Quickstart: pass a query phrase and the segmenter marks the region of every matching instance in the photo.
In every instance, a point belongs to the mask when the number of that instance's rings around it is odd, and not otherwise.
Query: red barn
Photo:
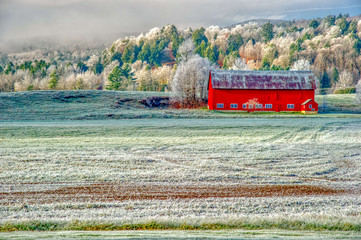
[[[211,70],[209,75],[208,96],[208,108],[211,110],[227,110],[250,111],[273,111],[277,112],[284,111],[292,111],[308,113],[318,113],[318,105],[314,100],[316,85],[316,78],[311,71],[250,71],[228,70]]]

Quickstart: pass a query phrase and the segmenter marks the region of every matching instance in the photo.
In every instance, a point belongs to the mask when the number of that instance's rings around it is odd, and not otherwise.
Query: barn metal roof
[[[211,70],[210,75],[212,82],[212,87],[215,89],[316,89],[316,78],[312,71],[252,71],[230,70]]]

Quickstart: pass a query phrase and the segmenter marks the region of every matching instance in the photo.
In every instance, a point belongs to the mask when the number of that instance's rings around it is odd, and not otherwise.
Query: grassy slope
[[[316,102],[318,102],[321,109],[325,106],[325,112],[328,113],[356,113],[360,114],[361,112],[361,104],[357,102],[355,94],[330,94],[325,96],[321,95],[316,95]]]
[[[82,120],[89,119],[93,120],[116,119],[153,118],[220,118],[248,117],[264,115],[269,116],[280,116],[280,114],[268,113],[251,114],[237,113],[221,113],[204,109],[192,110],[164,109],[150,109],[138,102],[150,96],[169,96],[169,93],[149,92],[125,92],[103,91],[33,91],[31,92],[0,93],[0,121],[43,120]],[[361,113],[361,106],[356,104],[355,95],[327,95],[327,108],[326,112],[345,113]],[[317,96],[316,99],[321,105],[323,102],[323,96]],[[132,100],[119,104],[115,102],[127,98]]]

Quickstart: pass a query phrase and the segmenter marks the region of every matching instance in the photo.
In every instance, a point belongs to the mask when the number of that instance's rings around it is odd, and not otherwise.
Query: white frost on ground
[[[304,184],[356,190],[360,190],[361,180],[361,119],[343,118],[289,118],[287,119],[255,119],[175,120],[134,120],[52,123],[0,123],[0,193],[30,192],[57,189],[70,185],[75,186],[100,182],[135,183],[139,184],[151,182],[185,184],[260,184]],[[90,219],[117,221],[160,219],[172,221],[176,219],[191,221],[250,218],[254,219],[263,218],[327,219],[335,217],[349,221],[360,221],[361,201],[358,195],[336,196],[260,198],[195,199],[191,200],[143,200],[119,202],[69,202],[39,205],[35,204],[21,205],[0,201],[0,221],[29,219],[56,220]],[[24,185],[19,183],[41,183]]]
[[[287,219],[287,220],[314,221],[318,219],[319,223],[336,220],[341,220],[361,222],[360,211],[361,213],[361,198],[357,195],[347,195],[345,196],[320,196],[298,197],[270,197],[248,198],[218,198],[196,199],[152,200],[137,200],[118,202],[99,202],[77,203],[46,204],[20,205],[0,206],[0,221],[36,220],[41,221],[70,221],[74,220],[128,223],[134,223],[145,222],[155,220],[167,223],[176,222],[184,222],[198,224],[205,222],[218,222],[228,224],[245,220],[250,221],[256,221],[262,219],[267,219],[275,222]]]

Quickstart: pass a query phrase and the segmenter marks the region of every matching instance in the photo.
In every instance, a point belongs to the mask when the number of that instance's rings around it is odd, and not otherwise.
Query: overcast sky
[[[245,20],[261,18],[282,19],[290,20],[303,18],[308,19],[325,16],[331,14],[348,13],[352,16],[361,14],[361,0],[355,0],[234,0],[0,0],[0,41],[4,42],[27,38],[55,36],[69,39],[76,38],[83,39],[117,34],[121,32],[147,32],[150,28],[163,26],[167,24],[175,24],[178,28],[216,25],[223,26],[231,25]]]

